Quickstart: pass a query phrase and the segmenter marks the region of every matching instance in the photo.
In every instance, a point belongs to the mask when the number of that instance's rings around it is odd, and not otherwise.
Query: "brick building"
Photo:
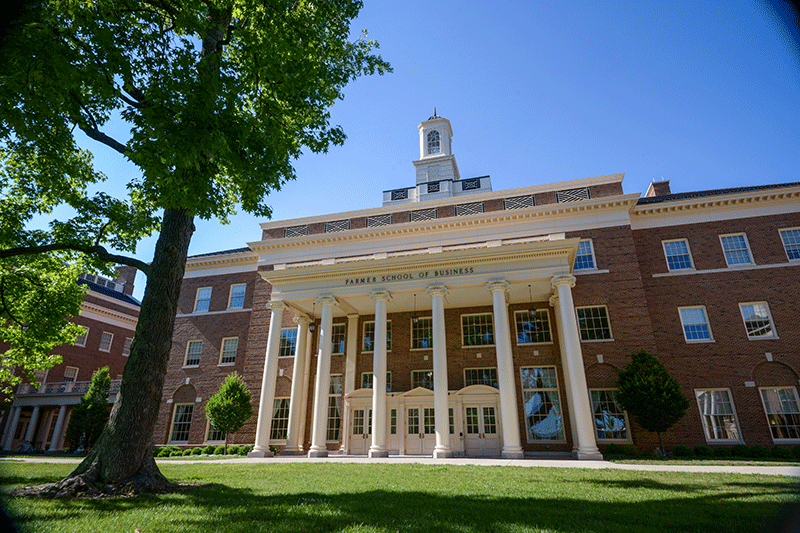
[[[256,414],[234,438],[237,443],[255,444],[253,456],[268,456],[272,445],[282,453],[324,456],[332,452],[381,456],[397,454],[521,456],[525,454],[565,454],[590,459],[609,443],[632,444],[645,451],[657,447],[657,438],[633,424],[615,401],[615,377],[634,351],[645,349],[663,361],[693,402],[684,419],[665,435],[665,445],[800,445],[798,312],[790,300],[800,281],[800,183],[672,194],[668,182],[653,183],[645,195],[623,193],[621,174],[494,192],[489,176],[461,179],[451,148],[450,121],[435,115],[419,125],[420,151],[414,187],[385,191],[381,208],[261,224],[261,239],[242,248],[192,257],[188,263],[155,442],[194,446],[223,440],[205,418],[204,404],[231,370],[243,374],[254,396]]]
[[[95,371],[105,366],[109,367],[112,385],[109,403],[114,402],[138,319],[140,303],[132,296],[136,271],[135,267],[119,266],[116,280],[85,274],[77,282],[87,288],[80,315],[74,318],[73,322],[86,328],[86,333],[76,339],[75,345],[64,345],[54,348],[53,352],[62,356],[62,362],[47,371],[37,372],[38,388],[26,382],[17,388],[12,406],[4,412],[0,450],[14,451],[25,441],[38,450],[54,452],[62,449],[64,433],[74,406],[78,404],[87,390]]]

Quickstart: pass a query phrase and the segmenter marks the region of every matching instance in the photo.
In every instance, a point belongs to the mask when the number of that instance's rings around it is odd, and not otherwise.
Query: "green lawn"
[[[2,463],[0,467],[0,485],[6,506],[24,531],[130,533],[139,527],[143,533],[160,532],[366,532],[649,532],[682,531],[759,532],[780,510],[781,506],[800,494],[800,479],[775,476],[724,475],[543,468],[366,464],[275,463],[239,464],[160,464],[162,471],[171,479],[201,485],[185,493],[143,498],[69,501],[8,498],[8,493],[13,487],[55,481],[69,472],[75,465]]]

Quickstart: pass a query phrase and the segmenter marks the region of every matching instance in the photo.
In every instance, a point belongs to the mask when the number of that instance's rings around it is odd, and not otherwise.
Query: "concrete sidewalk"
[[[189,459],[157,460],[160,464],[179,463],[231,464],[254,463],[268,464],[273,463],[309,463],[396,464],[459,465],[528,467],[607,469],[639,471],[655,471],[752,474],[800,477],[800,465],[796,466],[700,465],[654,464],[621,464],[604,461],[580,461],[569,458],[528,458],[511,460],[495,458],[464,458],[434,459],[428,456],[393,456],[386,458],[370,458],[363,456],[332,455],[326,458],[308,458],[304,456],[279,456],[271,458],[240,458],[195,460]],[[38,462],[47,463],[79,463],[83,458],[48,456],[0,458],[0,465],[6,461]]]

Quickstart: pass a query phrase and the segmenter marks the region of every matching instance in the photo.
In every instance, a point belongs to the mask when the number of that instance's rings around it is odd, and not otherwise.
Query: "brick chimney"
[[[116,268],[118,276],[115,282],[123,285],[123,294],[128,295],[133,295],[135,277],[138,271],[134,266],[118,265]]]
[[[662,181],[657,181],[651,182],[647,191],[644,197],[652,197],[663,196],[671,194],[669,180],[664,180]]]

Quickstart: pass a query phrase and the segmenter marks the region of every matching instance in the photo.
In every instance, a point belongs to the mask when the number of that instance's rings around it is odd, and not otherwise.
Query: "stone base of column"
[[[520,459],[524,458],[524,454],[523,450],[504,449],[501,453],[501,458],[506,459]]]
[[[289,456],[304,455],[305,452],[302,449],[299,448],[295,449],[285,449],[280,452],[281,457],[282,456]]]
[[[248,453],[247,456],[249,458],[261,458],[274,457],[274,452],[267,450],[255,450]]]
[[[307,455],[308,458],[321,458],[328,457],[329,452],[327,451],[329,450],[318,450],[310,449]]]
[[[368,453],[369,458],[384,458],[389,456],[388,450],[384,449],[383,450],[377,449],[376,450],[370,449]]]
[[[434,449],[433,453],[433,457],[436,458],[450,458],[454,457],[454,453],[452,450],[448,449],[442,450],[438,450]]]
[[[584,460],[603,461],[604,459],[603,455],[599,450],[595,449],[596,450],[573,450],[572,455],[575,459],[580,460]]]

